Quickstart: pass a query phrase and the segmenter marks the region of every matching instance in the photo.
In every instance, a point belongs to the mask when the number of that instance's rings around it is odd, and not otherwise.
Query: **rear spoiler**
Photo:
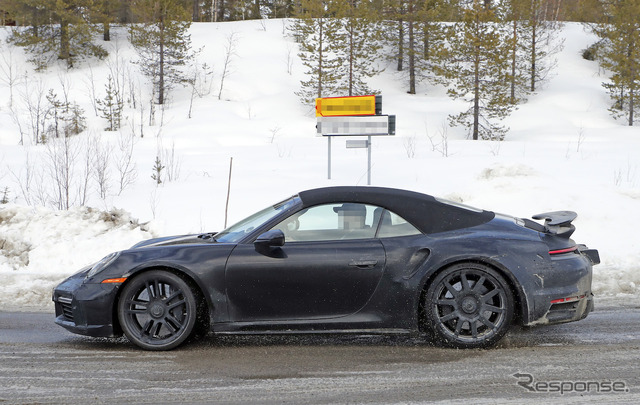
[[[562,237],[569,238],[575,230],[575,226],[570,223],[577,218],[577,213],[570,211],[555,211],[534,215],[532,218],[536,220],[544,220],[544,232]]]

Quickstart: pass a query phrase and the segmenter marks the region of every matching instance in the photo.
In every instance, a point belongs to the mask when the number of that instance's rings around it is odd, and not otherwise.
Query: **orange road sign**
[[[339,97],[316,98],[315,105],[316,113],[316,117],[347,116],[363,116],[380,114],[381,108],[381,96],[367,95],[365,96]],[[376,106],[376,101],[378,101],[379,106]]]

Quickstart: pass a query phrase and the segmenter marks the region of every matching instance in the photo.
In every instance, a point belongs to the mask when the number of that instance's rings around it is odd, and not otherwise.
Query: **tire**
[[[465,348],[482,348],[494,345],[506,334],[513,320],[514,308],[513,293],[505,280],[498,272],[487,266],[477,263],[460,263],[447,268],[438,274],[429,285],[424,299],[425,329],[435,342],[446,347]]]
[[[144,349],[157,351],[170,350],[178,346],[191,336],[195,327],[198,309],[196,295],[189,285],[181,277],[166,271],[155,270],[142,273],[126,284],[121,294],[118,304],[118,318],[124,333],[131,342]]]

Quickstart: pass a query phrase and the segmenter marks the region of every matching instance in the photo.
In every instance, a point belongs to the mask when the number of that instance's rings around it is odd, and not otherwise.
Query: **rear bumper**
[[[551,261],[552,266],[545,272],[536,273],[539,283],[538,287],[532,297],[533,304],[528,321],[525,325],[553,324],[577,321],[585,318],[594,309],[594,300],[592,292],[592,265],[599,263],[598,251],[593,249],[582,249],[578,252],[554,257]]]
[[[566,302],[552,303],[546,304],[547,310],[540,316],[524,324],[527,326],[531,326],[547,324],[557,324],[578,321],[587,317],[589,313],[593,311],[594,303],[593,294],[590,292],[581,296],[572,297],[574,299]]]
[[[56,316],[55,323],[74,333],[95,337],[113,337],[120,334],[118,326],[114,327],[113,310],[113,304],[118,288],[115,284],[84,284],[84,274],[78,274],[71,277],[64,281],[54,289],[52,298],[55,304],[55,310]]]
[[[588,296],[576,297],[576,300],[564,302],[552,303],[546,315],[549,324],[553,324],[576,321],[583,319],[593,310],[594,306],[593,295],[591,294]]]

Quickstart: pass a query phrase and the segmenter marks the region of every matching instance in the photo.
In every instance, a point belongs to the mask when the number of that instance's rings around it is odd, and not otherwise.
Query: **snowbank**
[[[43,208],[31,208],[14,205],[0,205],[0,277],[3,281],[0,285],[0,309],[8,308],[39,309],[52,307],[51,298],[52,288],[62,280],[88,264],[95,262],[112,251],[126,248],[141,240],[155,236],[151,224],[140,224],[125,211],[117,210],[106,212],[84,207],[65,211],[54,211]]]

